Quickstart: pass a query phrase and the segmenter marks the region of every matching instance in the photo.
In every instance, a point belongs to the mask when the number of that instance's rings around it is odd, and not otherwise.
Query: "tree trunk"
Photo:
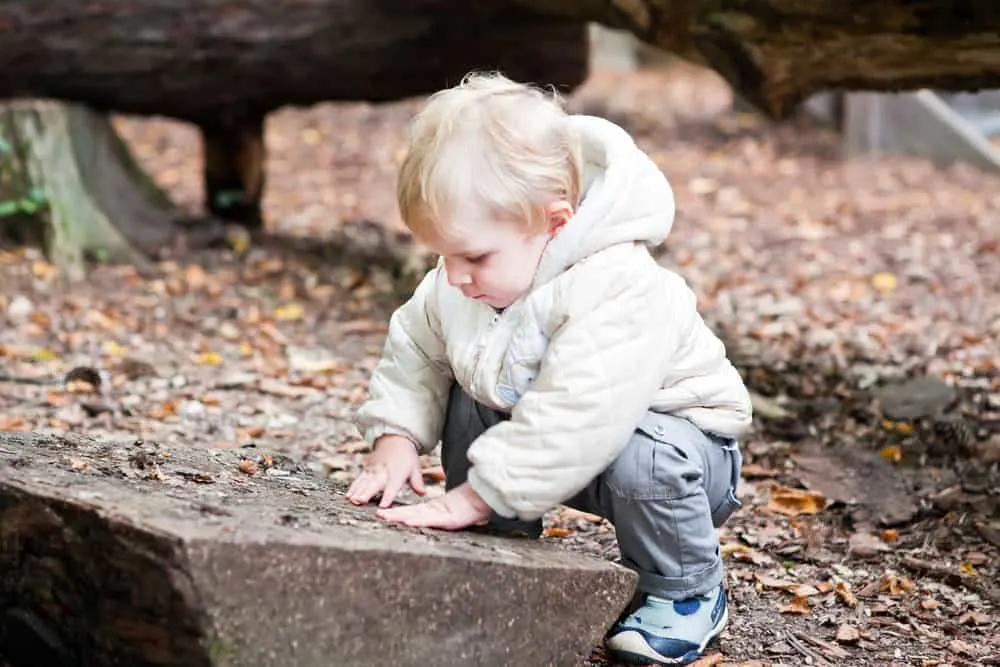
[[[167,245],[175,232],[175,218],[169,201],[134,163],[128,150],[109,123],[107,117],[81,106],[48,101],[13,103],[0,108],[0,133],[8,149],[0,156],[0,194],[10,219],[9,225],[22,240],[41,240],[49,258],[71,280],[82,279],[87,258],[109,261],[126,261],[142,266],[146,263],[143,254]]]
[[[912,90],[926,87],[947,90],[971,90],[1000,87],[1000,3],[983,0],[871,0],[865,3],[839,0],[575,0],[517,0],[530,8],[569,18],[583,18],[632,31],[645,41],[706,63],[724,76],[740,95],[775,119],[786,117],[810,94],[826,89]]]

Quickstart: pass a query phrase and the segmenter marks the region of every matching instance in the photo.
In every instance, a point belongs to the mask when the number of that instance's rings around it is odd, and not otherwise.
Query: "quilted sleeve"
[[[452,375],[442,335],[436,296],[437,281],[441,279],[440,268],[435,268],[426,275],[409,300],[397,309],[390,318],[389,328],[380,360],[373,372],[370,382],[368,399],[355,414],[355,423],[370,446],[380,436],[388,433],[402,435],[412,440],[422,452],[430,451],[440,439]]]
[[[470,446],[470,485],[500,515],[531,520],[574,495],[605,469],[625,447],[635,427],[649,408],[652,397],[662,383],[665,364],[677,349],[678,323],[671,321],[672,306],[650,273],[630,272],[595,288],[573,290],[578,295],[552,337],[535,382],[513,408],[511,419],[492,427]]]

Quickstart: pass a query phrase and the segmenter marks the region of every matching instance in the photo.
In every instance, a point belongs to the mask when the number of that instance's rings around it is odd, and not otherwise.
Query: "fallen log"
[[[410,666],[580,664],[630,598],[635,584],[635,573],[609,562],[573,553],[542,542],[478,534],[405,529],[374,520],[371,508],[357,508],[343,500],[342,489],[284,457],[246,450],[168,449],[149,442],[102,442],[95,439],[0,432],[0,663],[15,667],[79,667],[328,666],[387,664]]]
[[[705,63],[722,74],[740,96],[775,119],[789,117],[810,94],[829,89],[896,91],[929,88],[945,90],[974,90],[1000,87],[1000,3],[977,0],[869,0],[863,3],[837,0],[619,0],[517,0],[529,8],[572,19],[584,18],[634,32],[643,41]]]
[[[279,107],[340,100],[378,102],[425,94],[454,83],[471,69],[501,69],[514,77],[569,89],[583,81],[587,71],[588,44],[584,20],[545,16],[512,2],[465,3],[448,0],[390,3],[344,0],[273,3],[243,0],[105,2],[60,0],[0,0],[0,98],[41,97],[83,104],[102,112],[168,116],[198,124],[204,142],[206,207],[213,216],[255,227],[261,226],[260,202],[264,186],[264,124],[267,113]]]

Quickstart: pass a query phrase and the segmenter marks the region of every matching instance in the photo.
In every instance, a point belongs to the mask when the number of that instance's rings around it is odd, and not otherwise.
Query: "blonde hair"
[[[408,151],[400,168],[397,185],[398,204],[404,223],[418,237],[432,234],[452,240],[462,234],[461,220],[468,221],[470,216],[488,216],[490,221],[520,222],[534,229],[544,221],[544,206],[561,198],[576,206],[581,181],[581,160],[577,137],[569,129],[562,101],[556,93],[513,81],[499,73],[470,73],[457,86],[434,93],[413,120]]]

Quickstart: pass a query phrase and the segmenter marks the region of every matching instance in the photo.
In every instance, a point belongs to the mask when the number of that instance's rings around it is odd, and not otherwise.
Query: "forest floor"
[[[778,125],[730,110],[728,89],[709,73],[683,68],[625,74],[600,73],[569,98],[572,110],[608,116],[628,128],[668,175],[677,193],[678,217],[660,259],[691,282],[707,320],[724,338],[758,403],[757,420],[744,445],[747,457],[740,491],[746,506],[720,531],[731,599],[731,623],[701,665],[1000,665],[1000,177],[960,166],[941,168],[919,159],[884,156],[843,159],[836,135],[804,118]],[[347,269],[310,254],[254,245],[193,252],[158,262],[159,276],[144,276],[127,267],[97,267],[85,283],[68,289],[35,250],[0,249],[0,369],[0,430],[68,431],[227,449],[248,444],[301,458],[318,471],[349,481],[358,470],[365,452],[348,418],[364,398],[397,295],[386,271]],[[392,185],[408,121],[420,100],[383,105],[329,104],[277,112],[268,120],[266,222],[270,233],[323,240],[341,226],[373,221],[399,230]],[[197,211],[201,202],[201,152],[193,127],[161,119],[117,118],[116,123],[150,174],[184,207]],[[612,528],[588,516],[557,510],[547,516],[546,540],[613,559],[617,556]],[[99,390],[91,382],[43,383],[80,367],[99,372]],[[426,457],[426,478],[441,492],[438,460]],[[589,665],[609,664],[597,648]]]

